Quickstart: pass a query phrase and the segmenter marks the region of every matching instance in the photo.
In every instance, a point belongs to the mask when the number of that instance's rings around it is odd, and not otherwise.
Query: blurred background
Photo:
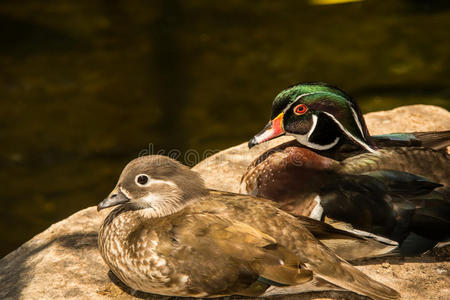
[[[182,154],[178,159],[186,163],[184,155],[190,148],[203,154],[210,150],[220,150],[246,141],[263,127],[269,118],[272,100],[279,91],[299,81],[323,81],[340,87],[356,98],[364,113],[417,103],[432,104],[450,108],[450,2],[413,0],[383,1],[334,1],[330,0],[256,1],[165,0],[153,1],[86,0],[34,1],[2,0],[0,4],[0,161],[1,168],[0,219],[0,258],[50,225],[81,209],[95,205],[111,191],[124,165],[140,153],[177,150]]]

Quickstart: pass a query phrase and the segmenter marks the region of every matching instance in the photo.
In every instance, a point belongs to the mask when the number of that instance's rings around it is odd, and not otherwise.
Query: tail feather
[[[400,295],[397,291],[383,284],[372,279],[352,266],[348,263],[344,261],[341,261],[340,270],[335,270],[340,273],[339,279],[334,276],[328,276],[325,274],[321,273],[316,270],[318,277],[322,278],[333,284],[337,285],[344,288],[367,296],[373,299],[378,300],[386,300],[399,299]]]
[[[341,222],[339,223],[344,225],[343,229],[336,228],[334,222],[332,225],[302,216],[296,216],[299,221],[320,241],[324,244],[340,257],[346,260],[354,260],[378,257],[382,257],[396,254],[396,249],[399,245],[396,242],[364,231],[356,230],[349,224]]]
[[[432,148],[438,150],[444,149],[449,146],[450,146],[450,130],[446,131],[432,132],[417,132],[413,133],[416,138],[421,141],[421,146],[423,147]]]
[[[328,248],[321,244],[317,244],[313,247],[302,247],[300,240],[296,238],[295,243],[297,243],[296,250],[297,254],[300,258],[301,264],[314,273],[318,277],[327,281],[332,284],[359,294],[368,296],[374,299],[382,300],[397,299],[400,297],[399,293],[393,289],[381,283],[374,280],[338,256]],[[293,231],[294,239],[297,233]]]

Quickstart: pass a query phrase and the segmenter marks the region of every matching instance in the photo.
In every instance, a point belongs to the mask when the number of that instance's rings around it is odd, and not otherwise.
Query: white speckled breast
[[[157,233],[153,230],[146,230],[145,236],[132,239],[129,238],[130,233],[134,232],[142,219],[138,216],[136,211],[123,211],[119,208],[112,211],[105,220],[99,232],[99,250],[104,260],[113,272],[120,280],[133,289],[167,295],[179,295],[183,294],[189,278],[184,274],[178,274],[163,255],[157,250],[159,239]]]

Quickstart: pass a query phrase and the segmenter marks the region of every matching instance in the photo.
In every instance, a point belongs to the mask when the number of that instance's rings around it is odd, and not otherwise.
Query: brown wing
[[[324,244],[340,257],[346,260],[355,260],[390,255],[397,247],[399,243],[362,231],[355,231],[349,223],[345,229],[327,224],[304,216],[299,215],[295,215],[298,221],[315,236],[314,237]],[[218,191],[211,191],[210,194],[217,197],[252,197],[234,193]],[[272,205],[278,208],[280,207],[279,203],[274,202],[270,200],[259,198],[252,198],[258,201]],[[346,224],[341,221],[340,224]]]
[[[227,194],[217,194],[210,194],[206,202],[200,202],[199,205],[203,210],[204,205],[208,205],[209,209],[214,210],[219,215],[232,216],[233,220],[247,224],[272,237],[276,238],[277,243],[292,252],[298,257],[300,264],[310,270],[316,275],[340,287],[377,299],[395,299],[399,298],[399,294],[394,290],[372,279],[339,257],[328,248],[321,243],[293,216],[271,205],[271,203],[266,201],[260,201],[254,197],[245,195]]]
[[[182,221],[174,224],[173,235],[179,245],[187,245],[177,249],[183,249],[171,254],[182,257],[174,257],[179,260],[183,259],[185,263],[178,268],[180,272],[189,272],[192,289],[205,291],[211,296],[215,296],[237,294],[249,296],[256,296],[261,294],[272,284],[292,285],[299,284],[312,279],[312,272],[300,268],[297,256],[291,251],[277,244],[274,238],[244,223],[227,219],[208,213],[184,215]],[[195,262],[184,258],[188,257],[195,258]]]

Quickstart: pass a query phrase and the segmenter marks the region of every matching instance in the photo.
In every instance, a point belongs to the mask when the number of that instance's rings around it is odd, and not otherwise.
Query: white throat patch
[[[156,194],[152,193],[140,199],[140,201],[144,201],[147,206],[139,211],[144,217],[149,218],[161,217],[169,215],[177,212],[184,208],[185,204],[181,202],[181,197],[172,196],[168,196],[161,194]]]

